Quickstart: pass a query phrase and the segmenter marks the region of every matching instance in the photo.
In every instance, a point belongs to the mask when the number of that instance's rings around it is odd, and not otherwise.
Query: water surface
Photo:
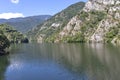
[[[16,45],[12,45],[10,48],[10,55],[2,57],[0,57],[0,80],[120,80],[120,46],[109,45],[97,44],[18,44]]]

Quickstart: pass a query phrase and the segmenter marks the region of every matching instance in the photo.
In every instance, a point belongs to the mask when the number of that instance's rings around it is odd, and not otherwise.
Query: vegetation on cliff
[[[89,0],[85,5],[81,3],[82,4],[77,5],[78,3],[71,6],[59,13],[54,16],[50,19],[44,23],[38,26],[35,30],[31,31],[31,32],[35,33],[33,38],[37,40],[37,42],[74,42],[94,42],[109,43],[107,42],[114,43],[119,43],[120,45],[120,1],[118,0]],[[66,13],[68,14],[65,14]]]
[[[74,4],[73,4],[60,12],[56,14],[42,24],[38,25],[37,27],[30,31],[29,31],[28,35],[32,37],[31,38],[34,40],[37,40],[38,42],[45,41],[46,40],[47,42],[47,39],[45,39],[51,36],[55,36],[54,35],[59,32],[63,29],[66,24],[67,26],[67,24],[71,18],[77,14],[79,10],[80,12],[81,8],[82,10],[85,4],[84,2],[79,2]],[[43,38],[44,36],[44,40]]]

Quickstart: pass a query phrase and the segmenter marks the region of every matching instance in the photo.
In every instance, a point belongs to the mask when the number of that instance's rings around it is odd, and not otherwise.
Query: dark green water
[[[16,45],[12,45],[10,48],[10,55],[0,57],[0,80],[120,80],[120,46],[107,45],[99,44],[20,44]]]

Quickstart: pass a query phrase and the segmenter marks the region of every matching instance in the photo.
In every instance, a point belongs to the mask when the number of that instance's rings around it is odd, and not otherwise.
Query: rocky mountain
[[[73,42],[106,42],[119,43],[120,45],[120,1],[118,0],[89,0],[86,4],[82,11],[71,19],[61,32],[59,33],[58,34],[54,40],[56,42],[62,41]]]
[[[4,23],[12,26],[19,31],[23,32],[21,33],[26,33],[27,32],[31,29],[39,24],[40,24],[51,17],[50,15],[41,15],[39,16],[32,16],[23,18],[19,18],[5,19],[0,19],[0,24]]]
[[[77,3],[72,5],[65,9],[53,16],[42,24],[38,25],[37,27],[30,31],[29,31],[28,35],[29,35],[33,38],[31,39],[35,39],[39,42],[43,41],[44,39],[46,42],[47,38],[48,38],[52,36],[54,36],[54,34],[58,34],[64,27],[66,24],[67,26],[67,24],[71,18],[77,14],[82,8],[83,10],[83,8],[85,4],[84,2],[79,2]]]
[[[38,29],[35,37],[37,40],[37,42],[41,42],[45,41],[50,42],[92,42],[109,43],[115,43],[120,44],[120,0],[89,0],[85,5],[85,6],[80,3],[76,3],[79,4],[76,8],[76,4],[72,5],[75,8],[71,7],[68,8],[70,8],[74,9],[73,10],[69,11],[68,14],[65,16],[63,12],[63,11],[60,13],[56,15],[47,21],[42,25],[39,26],[41,26],[40,29],[36,28]],[[74,11],[77,7],[77,10],[75,10],[75,13],[72,17],[69,13],[74,13]],[[66,17],[69,17],[70,15],[70,18],[66,20]],[[62,21],[61,19],[62,17]]]

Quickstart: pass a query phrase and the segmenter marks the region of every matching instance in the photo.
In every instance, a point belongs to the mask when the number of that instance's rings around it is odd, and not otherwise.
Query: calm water
[[[10,48],[10,52],[11,54],[7,56],[4,56],[0,57],[0,80],[120,80],[120,46],[107,45],[99,44],[20,44],[18,45],[12,45]]]

